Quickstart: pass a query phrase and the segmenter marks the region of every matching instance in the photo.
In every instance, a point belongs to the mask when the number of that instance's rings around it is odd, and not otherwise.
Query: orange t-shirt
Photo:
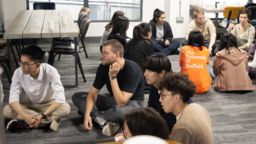
[[[195,84],[196,88],[196,93],[202,93],[206,92],[210,89],[211,85],[211,78],[208,69],[209,57],[210,53],[208,49],[206,47],[202,47],[202,50],[199,49],[199,47],[186,45],[182,47],[180,55],[180,61],[181,73],[187,74],[190,80]]]

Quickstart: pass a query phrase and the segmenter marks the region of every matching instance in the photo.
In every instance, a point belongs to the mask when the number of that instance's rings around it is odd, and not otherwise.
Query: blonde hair
[[[194,9],[193,14],[193,18],[197,18],[199,14],[200,15],[204,15],[204,11],[203,8],[199,7],[198,7]]]
[[[87,7],[82,7],[80,11],[80,13],[86,13],[84,14],[89,15],[91,11],[91,9]]]

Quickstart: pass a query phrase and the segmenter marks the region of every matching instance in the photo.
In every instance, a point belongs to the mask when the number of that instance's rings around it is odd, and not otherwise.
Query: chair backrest
[[[55,10],[55,3],[53,2],[34,2],[33,5],[33,9],[36,10],[42,9],[45,10]]]
[[[84,38],[85,37],[89,27],[91,21],[87,19],[85,19],[81,22],[80,29],[80,36]]]
[[[239,6],[228,6],[224,8],[224,13],[223,11],[224,17],[225,18],[229,19],[227,20],[233,19],[237,19],[239,16],[239,12],[244,9],[245,9],[245,7]]]
[[[256,6],[250,6],[247,8],[250,12],[250,19],[249,17],[250,20],[255,19],[256,19]]]

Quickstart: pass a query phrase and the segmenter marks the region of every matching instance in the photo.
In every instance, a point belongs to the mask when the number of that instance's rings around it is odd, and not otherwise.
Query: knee
[[[72,100],[73,104],[78,107],[80,105],[81,101],[84,101],[84,98],[85,100],[88,94],[87,92],[79,92],[74,94],[73,93]]]
[[[5,118],[11,118],[9,119],[13,118],[13,110],[10,106],[9,104],[5,106],[4,106],[3,110],[3,114]]]

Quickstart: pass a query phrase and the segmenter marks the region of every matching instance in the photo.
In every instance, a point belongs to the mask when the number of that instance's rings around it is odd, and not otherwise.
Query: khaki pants
[[[49,101],[51,102],[47,102],[40,104],[34,104],[30,103],[28,104],[21,104],[21,106],[24,112],[25,112],[32,115],[37,115],[44,112],[52,103],[54,101]],[[71,109],[68,103],[63,103],[60,107],[49,115],[48,116],[49,120],[58,120],[62,117],[66,116],[70,113]],[[5,118],[14,119],[23,119],[22,116],[17,114],[10,106],[11,105],[6,105],[3,110],[3,113]]]

